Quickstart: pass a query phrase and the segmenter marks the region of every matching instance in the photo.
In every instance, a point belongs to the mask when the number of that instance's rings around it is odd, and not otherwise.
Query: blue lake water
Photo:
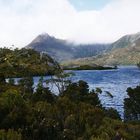
[[[88,70],[76,71],[72,71],[76,74],[72,78],[73,81],[83,80],[87,82],[89,85],[90,89],[95,89],[96,87],[101,88],[103,92],[99,96],[100,99],[103,106],[107,108],[112,107],[118,110],[122,117],[123,119],[123,111],[124,113],[123,106],[123,102],[125,97],[126,99],[127,95],[126,91],[128,87],[135,87],[140,84],[140,69],[139,69],[135,66],[122,66],[115,70]],[[34,77],[34,86],[36,86],[40,77]],[[113,98],[109,97],[106,93],[106,91],[110,92],[113,96]],[[44,80],[50,78],[48,77],[44,77]]]
[[[90,89],[94,89],[97,87],[101,88],[103,92],[102,93],[99,97],[101,101],[102,104],[107,108],[112,107],[118,110],[122,117],[123,119],[124,108],[123,110],[124,98],[128,97],[127,96],[127,92],[126,91],[128,87],[135,87],[138,85],[140,85],[140,69],[139,69],[135,66],[122,66],[115,70],[105,70],[101,71],[97,70],[96,71],[90,70],[78,71],[74,71],[75,75],[76,74],[73,78],[74,81],[83,80],[84,80],[87,82],[88,82]],[[113,98],[112,98],[106,94],[106,91],[109,91],[113,96]]]

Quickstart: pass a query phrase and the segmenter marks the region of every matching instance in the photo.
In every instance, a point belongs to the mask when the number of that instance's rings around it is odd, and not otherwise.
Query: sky
[[[140,32],[140,0],[0,0],[0,47],[6,46],[7,47],[15,46],[20,48],[25,46],[31,42],[38,35],[43,33],[47,33],[57,38],[64,39],[78,43],[109,43],[115,41],[124,35],[129,34]]]
[[[103,7],[109,3],[110,2],[114,0],[69,0],[72,5],[76,8],[76,10],[80,11],[85,10],[101,10],[99,9],[105,8]]]

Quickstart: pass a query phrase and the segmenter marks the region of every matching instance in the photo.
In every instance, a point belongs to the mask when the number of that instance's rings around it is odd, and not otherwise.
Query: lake
[[[103,106],[107,108],[112,107],[116,109],[120,113],[122,118],[123,118],[123,111],[124,113],[123,104],[124,98],[128,97],[126,91],[128,87],[135,87],[140,84],[140,69],[139,69],[135,66],[121,66],[117,69],[111,70],[88,70],[72,71],[76,74],[72,78],[73,81],[83,80],[87,82],[89,85],[90,89],[94,89],[97,87],[101,88],[103,92],[99,96],[100,99]],[[34,77],[35,86],[38,83],[39,77]],[[106,91],[110,92],[113,96],[113,98],[107,95]],[[44,77],[44,79],[48,79],[48,77]]]
[[[123,117],[124,110],[123,107],[124,98],[128,97],[127,96],[127,92],[126,91],[128,87],[135,87],[140,84],[140,69],[139,69],[135,66],[122,66],[115,70],[108,70],[98,71],[100,70],[92,71],[94,70],[87,71],[89,70],[81,71],[75,71],[75,77],[73,77],[73,80],[76,81],[80,80],[84,80],[89,83],[90,89],[98,87],[102,89],[103,93],[99,96],[100,99],[102,104],[107,108],[112,107],[118,110],[118,111],[121,115],[122,119]],[[113,96],[113,98],[107,95],[106,91],[109,91]]]

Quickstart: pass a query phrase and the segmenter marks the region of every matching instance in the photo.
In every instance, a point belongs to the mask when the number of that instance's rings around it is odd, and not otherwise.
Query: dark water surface
[[[115,70],[105,70],[101,71],[97,70],[95,71],[91,70],[79,71],[74,71],[75,75],[76,74],[74,78],[73,79],[74,81],[83,80],[89,83],[90,89],[98,87],[102,89],[103,93],[99,96],[103,105],[104,106],[108,108],[108,107],[112,107],[118,110],[118,111],[121,115],[123,118],[123,113],[124,111],[123,106],[124,98],[128,97],[126,91],[128,87],[135,87],[140,84],[140,69],[139,69],[135,66],[122,66]],[[109,91],[113,96],[113,98],[112,98],[105,92],[107,91]]]
[[[75,74],[75,76],[71,79],[74,81],[82,80],[86,81],[89,85],[90,89],[95,89],[96,87],[101,88],[103,92],[99,97],[103,106],[107,108],[112,107],[118,110],[122,117],[123,119],[123,111],[124,113],[123,106],[123,102],[125,97],[126,99],[127,95],[126,91],[128,87],[135,87],[140,84],[140,69],[139,69],[135,66],[122,66],[115,70],[91,70],[73,71]],[[34,78],[35,87],[40,77],[34,77]],[[110,92],[113,96],[113,98],[107,95],[106,91]],[[44,79],[48,79],[48,77],[44,77]]]

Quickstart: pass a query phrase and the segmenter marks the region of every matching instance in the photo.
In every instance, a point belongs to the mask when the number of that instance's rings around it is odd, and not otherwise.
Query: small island
[[[64,65],[63,70],[104,70],[117,69],[117,66],[102,66],[98,65],[94,64],[96,65],[87,65],[73,66],[65,66]]]

